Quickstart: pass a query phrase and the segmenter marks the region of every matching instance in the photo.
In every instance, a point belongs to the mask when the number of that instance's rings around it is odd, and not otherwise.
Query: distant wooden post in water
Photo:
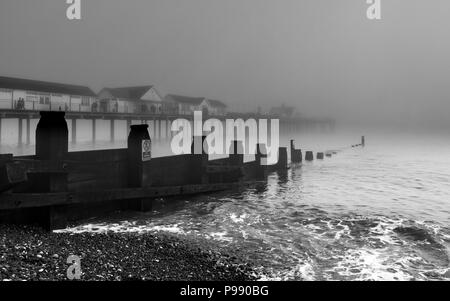
[[[365,136],[362,136],[361,139],[361,146],[363,146],[364,148],[365,144]]]
[[[287,148],[285,147],[281,147],[279,148],[278,161],[278,168],[286,169],[288,165],[287,150]]]
[[[301,163],[302,161],[302,154],[301,149],[295,149],[294,139],[290,141],[291,160],[292,163]]]
[[[318,152],[317,155],[317,159],[319,160],[323,160],[324,158],[324,153],[322,152]]]
[[[305,155],[305,160],[308,161],[312,161],[314,160],[314,156],[312,151],[307,151]]]

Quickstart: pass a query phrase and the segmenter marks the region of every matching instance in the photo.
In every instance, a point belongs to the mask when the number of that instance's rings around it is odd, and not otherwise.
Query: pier
[[[127,148],[71,152],[68,151],[69,137],[74,135],[74,130],[69,130],[67,120],[78,120],[78,118],[106,118],[105,115],[78,114],[61,112],[41,112],[39,121],[36,128],[36,153],[31,156],[14,156],[10,154],[0,155],[0,223],[31,223],[38,224],[49,230],[65,228],[68,222],[116,210],[129,210],[146,211],[151,210],[154,198],[181,196],[222,191],[245,186],[255,181],[265,180],[268,173],[275,171],[285,171],[290,167],[287,147],[278,148],[278,160],[276,164],[268,165],[261,164],[266,156],[265,145],[258,144],[254,162],[244,162],[244,155],[237,151],[242,148],[242,141],[233,141],[229,157],[209,161],[208,155],[203,148],[201,153],[192,152],[188,154],[155,158],[151,158],[151,137],[148,123],[132,124],[131,116],[123,115],[113,116],[120,120],[126,120],[129,130]],[[179,116],[153,116],[154,123],[161,132],[163,127],[169,133],[168,124]],[[292,164],[302,162],[302,153],[291,140],[290,155]],[[36,113],[25,115],[18,115],[11,113],[14,117],[27,120],[38,117]],[[197,139],[204,143],[206,136],[193,138],[192,149]],[[149,121],[148,116],[139,116],[144,121]],[[309,160],[310,152],[306,152],[306,160]],[[27,141],[31,131],[27,128]],[[165,126],[160,125],[162,121],[166,121]],[[112,122],[117,119],[106,119]]]
[[[90,134],[90,142],[105,141],[127,140],[130,125],[135,124],[148,124],[150,127],[150,135],[153,140],[162,140],[172,138],[171,126],[172,122],[177,119],[182,118],[192,121],[193,115],[180,114],[132,113],[119,113],[83,112],[70,111],[65,112],[69,130],[69,143],[77,143],[79,140],[80,123],[87,124],[87,130]],[[18,110],[0,109],[0,145],[5,139],[2,135],[2,128],[6,131],[5,122],[9,121],[13,123],[8,126],[8,131],[17,132],[17,145],[28,145],[32,144],[32,134],[35,130],[40,116],[38,111],[28,110]],[[284,133],[295,133],[301,131],[332,131],[335,126],[334,120],[326,119],[281,118],[280,121],[280,131]],[[225,116],[209,116],[209,118],[216,118],[220,120],[231,119],[235,120],[240,118],[271,119],[277,118],[277,116],[266,115],[229,113]],[[109,131],[107,137],[100,135],[101,129]],[[87,131],[85,126],[83,130],[83,132]]]

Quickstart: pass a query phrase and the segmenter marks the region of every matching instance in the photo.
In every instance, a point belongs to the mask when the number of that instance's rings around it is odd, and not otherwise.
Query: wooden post
[[[66,158],[68,151],[68,130],[64,112],[41,112],[41,117],[36,130],[36,157],[41,160],[57,161],[61,161]],[[67,172],[61,169],[60,171],[29,173],[29,176],[31,192],[62,192],[67,191]],[[40,224],[48,230],[65,228],[67,223],[66,205],[45,207],[42,211],[37,212]]]
[[[281,147],[279,148],[278,161],[278,167],[283,169],[287,169],[288,165],[287,154],[287,148],[285,147]]]
[[[302,161],[302,153],[300,149],[295,149],[294,140],[291,140],[291,162],[294,163],[301,163]]]
[[[263,162],[262,158],[267,158],[267,153],[266,146],[263,144],[257,144],[256,152],[255,156],[256,172],[255,177],[256,175],[256,179],[261,179],[265,177],[266,175],[267,165],[266,167],[267,162]]]
[[[365,144],[365,136],[362,136],[361,139],[361,146],[363,146],[364,148]]]
[[[307,151],[305,155],[305,160],[308,161],[312,161],[314,160],[314,156],[312,151]]]
[[[143,158],[142,157],[142,140],[150,140],[150,136],[148,132],[148,124],[141,124],[139,125],[131,125],[130,129],[130,133],[128,137],[128,187],[142,187]]]
[[[230,152],[229,159],[230,165],[234,165],[237,166],[242,165],[244,160],[243,147],[242,141],[232,141],[232,143],[230,147]]]
[[[291,161],[294,161],[295,153],[294,155],[295,147],[294,140],[291,139],[290,142],[290,147]]]
[[[130,129],[130,133],[128,137],[128,187],[143,187],[143,163],[143,155],[142,142],[145,140],[151,140],[150,136],[148,132],[148,124],[142,124],[138,125],[131,125]],[[129,208],[133,210],[142,211],[147,211],[151,210],[151,200],[145,199],[136,199],[128,202]]]
[[[324,153],[322,152],[318,152],[317,155],[317,159],[319,160],[323,160],[324,158]]]
[[[2,141],[2,119],[0,116],[0,145]]]
[[[206,142],[206,136],[194,136],[193,141],[191,147],[191,162],[192,178],[191,184],[207,184],[208,182],[207,168],[208,162],[208,150],[204,146]]]

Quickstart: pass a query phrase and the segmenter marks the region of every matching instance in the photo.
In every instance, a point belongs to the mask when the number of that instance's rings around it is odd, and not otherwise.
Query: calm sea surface
[[[95,219],[66,230],[71,232],[86,231],[98,232],[105,231],[144,232],[165,231],[191,237],[200,237],[233,249],[254,264],[264,279],[289,280],[401,280],[450,279],[450,136],[413,135],[385,133],[366,134],[366,148],[348,148],[352,144],[359,143],[359,134],[349,133],[345,134],[335,133],[331,134],[300,135],[296,136],[296,144],[304,150],[325,151],[333,148],[340,151],[331,158],[291,167],[286,173],[271,173],[266,182],[259,182],[244,190],[208,195],[163,203],[154,212],[143,214],[123,214],[109,218]],[[164,154],[162,145],[155,153]]]

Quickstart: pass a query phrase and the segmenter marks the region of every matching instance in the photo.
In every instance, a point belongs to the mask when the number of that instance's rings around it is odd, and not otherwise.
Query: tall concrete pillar
[[[95,143],[96,141],[96,119],[92,119],[92,142]]]
[[[23,119],[21,118],[19,118],[18,121],[18,144],[19,146],[22,145],[23,139],[22,141],[23,131],[23,121],[22,123]]]
[[[77,137],[77,121],[74,117],[72,120],[71,118],[71,141],[74,145],[76,143]]]
[[[30,118],[31,117],[27,116],[26,121],[26,144],[29,145],[30,145],[30,138],[31,140],[30,133],[31,129],[29,128],[31,127],[30,122]]]
[[[115,121],[116,120],[112,119],[110,121],[110,141],[113,142],[115,141]]]
[[[131,119],[127,119],[126,129],[127,135],[128,135],[131,128]]]
[[[169,120],[170,119],[166,118],[165,130],[166,134],[165,138],[168,140],[170,139],[170,125]]]

